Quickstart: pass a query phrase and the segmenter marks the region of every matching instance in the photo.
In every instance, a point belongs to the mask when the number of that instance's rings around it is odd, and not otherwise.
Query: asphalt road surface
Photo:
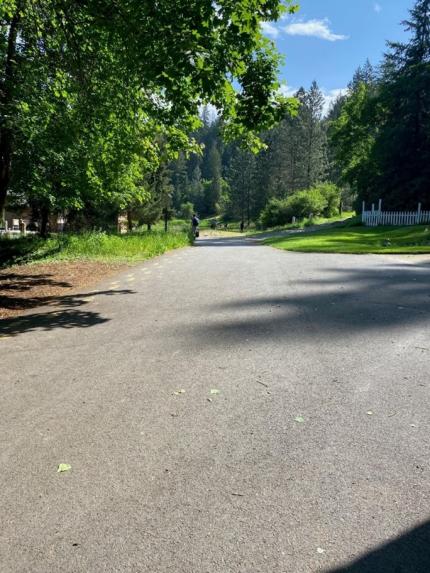
[[[1,400],[0,404],[0,573],[102,573],[303,573],[311,572],[428,573],[430,569],[430,263],[392,257],[296,254],[279,251],[250,240],[201,239],[196,246],[149,261],[100,285],[95,292],[64,297],[59,307],[44,308],[0,325]],[[71,465],[70,471],[56,472],[60,463]]]

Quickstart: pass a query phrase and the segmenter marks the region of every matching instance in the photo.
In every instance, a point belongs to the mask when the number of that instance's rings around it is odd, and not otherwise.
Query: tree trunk
[[[151,231],[152,225],[151,223],[147,223],[147,230],[150,231]]]
[[[242,182],[241,189],[241,222],[243,223],[245,219],[245,196],[246,192],[245,187],[245,182],[244,171],[242,171],[241,184]]]
[[[0,86],[0,106],[6,114],[11,111],[8,108],[12,102],[13,94],[14,70],[16,51],[16,45],[20,16],[18,8],[9,27],[8,41],[4,71],[4,79]],[[13,145],[13,133],[10,127],[6,125],[0,128],[0,213],[5,206],[11,175],[11,168]]]
[[[131,210],[127,210],[127,220],[128,230],[130,233],[133,229],[132,212]]]
[[[167,234],[168,228],[168,213],[166,208],[164,215],[164,229]]]
[[[45,239],[48,235],[48,230],[49,218],[50,210],[48,206],[43,206],[41,209],[41,226],[40,235]]]

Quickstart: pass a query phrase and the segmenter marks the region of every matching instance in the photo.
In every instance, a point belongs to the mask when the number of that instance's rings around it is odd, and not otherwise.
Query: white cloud
[[[344,95],[348,92],[348,88],[336,88],[338,89],[327,90],[329,91],[323,90],[324,96],[324,102],[323,115],[326,116],[330,110],[331,107],[338,97]]]
[[[284,84],[279,88],[279,92],[282,96],[287,97],[294,97],[298,90],[296,89],[298,88],[293,88],[285,84]]]
[[[261,26],[263,33],[274,38],[276,38],[279,36],[280,32],[278,28],[276,26],[269,22],[263,22],[262,21]]]
[[[215,121],[219,116],[220,115],[218,110],[213,104],[209,103],[208,104],[199,106],[199,115],[203,120],[203,116],[205,108],[206,107],[208,115],[208,118],[211,123]]]
[[[305,36],[314,37],[333,42],[342,40],[346,40],[350,37],[347,36],[333,33],[330,29],[330,21],[326,18],[324,19],[313,19],[306,21],[293,22],[284,27],[285,32],[289,35],[296,36]]]
[[[348,88],[340,88],[328,90],[321,88],[324,98],[323,112],[323,116],[327,115],[332,105],[336,100],[339,96],[344,95],[348,92]],[[293,97],[299,89],[285,85],[282,85],[279,91],[283,96],[288,97]]]
[[[376,2],[374,5],[374,11],[379,14],[380,13],[382,12],[382,6],[378,3]]]

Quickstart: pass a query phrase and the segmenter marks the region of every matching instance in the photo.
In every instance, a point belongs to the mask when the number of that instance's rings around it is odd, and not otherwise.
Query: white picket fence
[[[377,211],[372,204],[372,210],[365,210],[365,205],[363,202],[362,221],[364,225],[374,227],[384,225],[405,226],[430,223],[430,211],[421,211],[421,204],[418,205],[417,211],[402,212],[388,211],[382,211],[382,203],[380,200]]]

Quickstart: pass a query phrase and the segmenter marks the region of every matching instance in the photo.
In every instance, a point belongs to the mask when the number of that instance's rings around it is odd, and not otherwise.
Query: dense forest
[[[430,0],[419,0],[411,12],[410,19],[403,24],[410,37],[407,43],[389,43],[387,53],[379,66],[373,67],[368,61],[355,72],[345,95],[339,96],[327,114],[323,116],[324,96],[315,81],[308,89],[301,88],[295,96],[299,103],[297,113],[283,118],[278,125],[261,135],[266,148],[256,155],[245,150],[239,144],[224,144],[222,137],[222,119],[211,122],[208,110],[203,113],[203,126],[194,135],[204,152],[186,159],[184,154],[170,166],[174,210],[186,213],[194,207],[202,216],[223,215],[225,219],[240,219],[248,223],[253,220],[269,226],[289,222],[292,216],[301,217],[311,214],[333,215],[343,208],[360,207],[362,201],[377,203],[380,198],[389,209],[415,209],[419,201],[425,207],[430,207]]]
[[[278,125],[262,134],[264,149],[257,154],[250,152],[237,143],[224,143],[222,136],[222,120],[216,119],[211,122],[209,110],[205,109],[203,115],[203,125],[193,136],[203,149],[202,154],[193,154],[187,159],[184,154],[170,165],[173,206],[176,211],[187,212],[194,207],[203,218],[221,213],[225,220],[242,220],[247,224],[258,219],[264,211],[274,210],[276,204],[279,208],[283,200],[293,196],[302,198],[303,205],[296,204],[293,216],[302,217],[310,213],[319,214],[325,211],[327,215],[336,213],[341,207],[340,190],[334,185],[336,177],[334,165],[329,156],[328,130],[329,120],[323,116],[324,96],[315,81],[308,90],[300,89],[295,96],[299,104],[297,112],[282,119]],[[344,199],[350,207],[351,201],[350,194],[344,192]],[[268,220],[269,225],[285,222]],[[329,200],[321,202],[321,193]]]
[[[415,208],[418,202],[430,209],[430,0],[417,0],[404,27],[408,35],[405,43],[389,43],[383,61],[374,67],[368,62],[356,71],[347,90],[324,115],[324,97],[316,82],[298,90],[294,98],[281,97],[277,77],[279,58],[272,43],[261,34],[261,22],[279,19],[283,4],[275,0],[254,3],[222,1],[217,8],[197,0],[181,2],[180,10],[167,0],[159,3],[159,10],[151,11],[150,4],[129,0],[120,6],[103,0],[96,2],[8,0],[0,5],[0,211],[29,205],[45,233],[51,213],[64,213],[70,229],[111,226],[120,212],[127,212],[130,228],[137,224],[150,226],[163,216],[189,218],[194,209],[202,217],[213,217],[271,226],[288,223],[292,218],[313,215],[333,216],[343,209],[382,199],[392,209]],[[297,8],[288,1],[290,12]]]

